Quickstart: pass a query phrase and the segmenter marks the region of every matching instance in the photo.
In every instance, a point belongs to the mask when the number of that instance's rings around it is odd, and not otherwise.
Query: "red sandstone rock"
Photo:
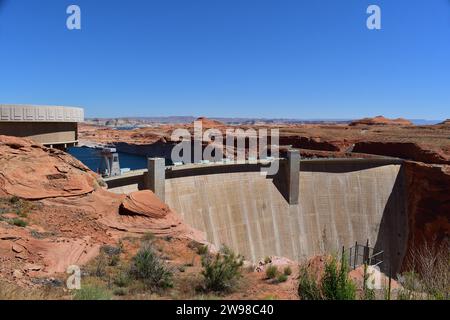
[[[197,122],[201,122],[203,128],[209,129],[210,128],[215,128],[219,129],[225,126],[225,124],[219,121],[209,119],[205,117],[201,117],[196,120]]]
[[[378,117],[370,118],[366,118],[354,121],[350,123],[350,126],[365,125],[393,125],[410,126],[414,124],[408,120],[402,118],[394,119],[389,119],[382,116],[376,116]]]
[[[0,194],[20,197],[26,199],[39,199],[55,197],[63,197],[81,195],[89,193],[93,191],[97,185],[96,180],[98,177],[80,162],[69,155],[61,151],[44,147],[36,144],[29,140],[4,136],[0,136]]]
[[[334,140],[332,141],[323,139],[319,137],[290,136],[280,136],[280,145],[289,145],[295,148],[315,150],[324,151],[330,151],[339,152],[343,151],[351,145],[341,140]]]
[[[436,125],[439,126],[450,127],[450,119],[446,119],[446,120]]]
[[[353,148],[353,152],[380,155],[393,157],[433,164],[450,164],[450,155],[445,154],[441,151],[423,147],[415,143],[401,142],[374,142],[357,142]]]
[[[450,166],[430,165],[414,162],[407,162],[404,164],[408,194],[407,198],[409,222],[408,254],[417,249],[421,249],[426,242],[430,246],[438,246],[445,241],[449,241],[450,231]],[[410,257],[407,255],[404,260],[403,268],[407,268]]]
[[[43,147],[25,139],[0,136],[0,196],[17,196],[24,199],[29,199],[30,207],[27,218],[22,218],[30,224],[27,228],[13,226],[4,221],[0,221],[0,278],[6,277],[12,280],[14,276],[14,270],[25,271],[24,277],[45,276],[55,273],[64,273],[69,265],[83,265],[95,257],[99,252],[100,247],[106,244],[113,245],[124,236],[138,236],[151,231],[157,236],[167,236],[205,241],[203,234],[186,226],[178,215],[172,211],[149,191],[138,192],[129,196],[113,194],[97,186],[97,176],[77,160],[64,152]],[[119,214],[120,204],[124,204],[122,213],[127,215]],[[10,202],[4,201],[4,207]]]
[[[121,205],[120,210],[121,215],[136,215],[143,216],[156,219],[160,219],[166,217],[170,212],[169,207],[164,203],[151,191],[147,190],[142,191],[134,192],[128,195]]]

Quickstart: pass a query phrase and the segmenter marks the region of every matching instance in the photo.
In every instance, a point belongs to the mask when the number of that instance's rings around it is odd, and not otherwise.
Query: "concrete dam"
[[[208,241],[219,247],[224,243],[255,263],[267,256],[280,256],[300,261],[317,254],[330,253],[340,254],[343,246],[347,248],[357,243],[364,244],[369,240],[371,246],[384,253],[385,269],[388,261],[393,272],[399,270],[407,247],[408,227],[405,186],[401,159],[321,159],[294,161],[280,159],[280,171],[274,176],[268,176],[260,172],[262,164],[196,165],[166,168],[162,162],[160,171],[165,171],[163,175],[155,173],[155,166],[149,165],[149,174],[145,170],[126,176],[106,179],[111,191],[122,193],[147,188],[151,189],[184,218],[186,223],[206,233]]]

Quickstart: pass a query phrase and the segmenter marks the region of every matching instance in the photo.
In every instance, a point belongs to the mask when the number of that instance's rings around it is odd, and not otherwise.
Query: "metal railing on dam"
[[[408,235],[408,221],[405,197],[406,193],[401,159],[384,158],[370,159],[319,159],[303,160],[296,164],[294,159],[276,159],[281,163],[278,174],[271,176],[261,174],[260,168],[269,162],[197,165],[164,168],[165,179],[163,184],[157,182],[154,162],[150,174],[144,170],[105,180],[113,192],[129,192],[140,189],[150,188],[160,195],[170,207],[181,215],[188,224],[205,232],[208,240],[216,246],[226,244],[253,261],[257,261],[271,255],[282,256],[299,261],[316,254],[327,253],[339,253],[342,247],[369,239],[377,251],[384,251],[384,258],[395,273],[400,267],[405,253]]]

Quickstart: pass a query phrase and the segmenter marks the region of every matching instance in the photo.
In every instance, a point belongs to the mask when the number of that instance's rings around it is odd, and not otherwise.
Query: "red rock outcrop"
[[[400,158],[410,160],[433,164],[450,164],[450,156],[439,150],[428,149],[414,143],[402,142],[376,142],[370,141],[368,142],[357,142],[353,148],[353,152],[380,155]]]
[[[69,155],[61,151],[44,147],[35,143],[30,140],[4,136],[0,136],[0,196],[11,195],[26,199],[41,199],[55,197],[63,197],[84,195],[93,191],[98,186],[97,182],[97,176],[80,162]]]
[[[69,155],[61,151],[44,147],[25,139],[0,136],[0,277],[5,277],[11,280],[20,277],[21,281],[27,281],[30,277],[47,276],[53,273],[64,272],[69,265],[83,265],[96,256],[103,245],[113,245],[124,236],[137,236],[150,232],[158,236],[168,236],[205,242],[203,234],[186,226],[180,217],[162,202],[151,191],[143,191],[132,194],[128,197],[111,193],[100,187],[98,183],[98,176]],[[16,201],[26,201],[26,212],[19,218],[29,225],[19,227],[12,222],[19,217],[12,206]]]
[[[408,193],[407,198],[409,221],[409,227],[408,252],[423,247],[424,243],[437,246],[444,241],[448,241],[450,234],[450,166],[432,165],[407,161],[404,165]],[[404,267],[407,267],[408,255],[405,259]]]
[[[438,124],[438,126],[444,126],[449,127],[450,125],[450,119],[446,119],[446,120]]]
[[[225,124],[219,121],[206,118],[207,117],[200,117],[195,121],[197,122],[201,122],[203,128],[205,129],[215,128],[219,129],[224,127],[225,125]]]
[[[350,123],[350,126],[367,125],[371,126],[374,125],[391,125],[410,126],[414,124],[410,121],[402,118],[393,119],[389,119],[382,116],[376,116],[378,117],[370,118],[366,118],[358,120],[356,120]]]
[[[205,236],[203,233],[184,224],[180,216],[172,210],[164,203],[152,192],[148,190],[144,190],[130,193],[122,202],[119,209],[120,217],[110,215],[109,218],[104,220],[104,223],[116,229],[128,232],[141,233],[145,233],[150,232],[159,236],[165,236],[169,235],[174,236],[193,239],[199,242],[204,242]]]
[[[290,145],[294,148],[309,149],[313,150],[326,151],[333,151],[338,152],[343,150],[351,144],[341,140],[334,140],[332,141],[323,139],[319,137],[292,136],[280,136],[280,145]]]
[[[136,215],[148,217],[152,218],[157,219],[165,218],[170,212],[169,207],[164,203],[152,192],[148,190],[142,190],[144,191],[139,191],[129,194],[122,203],[120,207],[120,214],[125,215]]]

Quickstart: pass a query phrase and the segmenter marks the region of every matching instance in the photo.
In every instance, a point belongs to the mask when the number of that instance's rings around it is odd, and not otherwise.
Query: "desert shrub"
[[[122,252],[122,248],[121,245],[116,246],[118,247],[107,245],[105,245],[101,247],[101,252],[109,256],[113,256],[118,255]]]
[[[266,269],[265,274],[266,272],[266,277],[269,279],[274,279],[278,274],[278,269],[277,267],[273,265],[269,265]]]
[[[413,299],[417,297],[417,292],[421,292],[425,293],[428,299],[436,299],[438,300],[449,299],[450,277],[449,265],[450,257],[450,250],[448,242],[444,242],[438,245],[433,242],[431,244],[425,241],[421,247],[410,249],[407,265],[408,272],[404,273],[400,278],[403,288],[402,293],[402,297],[406,299],[409,298]]]
[[[10,224],[14,225],[15,226],[21,227],[23,228],[27,226],[27,222],[21,219],[17,218],[10,220]]]
[[[97,257],[97,258],[94,262],[91,270],[89,273],[91,274],[90,275],[101,278],[106,276],[107,274],[106,266],[108,265],[107,258],[102,254]]]
[[[322,300],[321,292],[317,282],[315,276],[310,273],[306,267],[302,267],[300,271],[298,292],[299,296],[303,300]]]
[[[349,279],[348,274],[348,266],[344,263],[339,266],[335,258],[334,257],[325,263],[325,268],[324,275],[321,282],[322,296],[327,300],[354,300],[356,297],[356,287],[354,283]]]
[[[209,250],[207,249],[209,249],[207,245],[201,245],[197,247],[197,254],[202,255],[203,255],[207,254]]]
[[[112,266],[117,266],[119,264],[120,260],[120,256],[118,255],[112,255],[114,256],[110,257],[109,264],[107,265]]]
[[[156,253],[150,245],[146,244],[141,248],[133,259],[130,273],[135,279],[143,281],[147,288],[152,289],[152,290],[169,288],[173,286],[172,279],[173,275],[172,271],[168,269],[164,262],[160,259]]]
[[[241,268],[243,264],[243,257],[235,254],[232,250],[225,246],[221,248],[220,252],[214,255],[202,255],[202,266],[203,268],[202,273],[204,280],[205,288],[210,291],[231,291],[236,284],[237,280],[241,277]]]
[[[279,283],[286,282],[288,280],[288,276],[283,273],[280,273],[276,278],[277,282]]]
[[[73,297],[74,300],[109,300],[112,298],[110,293],[105,289],[99,286],[91,285],[90,285],[82,287],[80,290],[76,290]]]
[[[116,288],[115,290],[114,288],[113,294],[116,296],[126,296],[128,294],[128,290],[124,288]]]
[[[115,277],[113,281],[115,285],[121,288],[127,287],[131,282],[132,279],[128,273],[129,272],[121,271]]]
[[[16,196],[12,196],[9,200],[11,204],[16,204],[20,202],[21,200],[20,198]]]
[[[292,274],[292,270],[290,266],[286,266],[284,269],[283,273],[285,274],[283,275],[290,276]]]
[[[47,286],[43,287],[29,288],[25,288],[20,286],[16,283],[10,283],[0,279],[0,301],[5,300],[55,300],[60,299],[64,296],[64,292],[58,290],[53,287]]]

